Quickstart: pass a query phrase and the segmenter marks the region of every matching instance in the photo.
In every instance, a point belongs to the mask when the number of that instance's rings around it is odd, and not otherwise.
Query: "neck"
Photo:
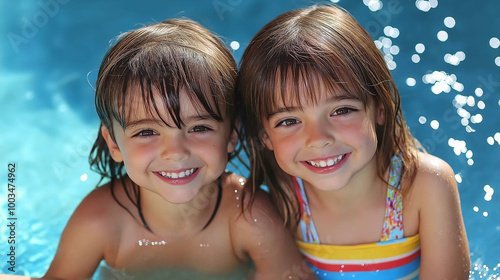
[[[330,191],[318,189],[304,180],[304,184],[310,205],[316,205],[324,209],[351,209],[360,207],[364,207],[371,204],[386,194],[386,183],[377,175],[376,162],[374,158],[364,169],[353,176],[345,186],[337,190]]]
[[[202,230],[209,221],[215,209],[217,202],[217,197],[220,191],[219,186],[219,181],[203,186],[198,193],[192,200],[185,203],[171,203],[159,195],[146,189],[140,188],[140,198],[142,211],[144,218],[152,232],[159,234],[163,233],[167,234],[169,233],[182,234],[190,232],[198,232]]]

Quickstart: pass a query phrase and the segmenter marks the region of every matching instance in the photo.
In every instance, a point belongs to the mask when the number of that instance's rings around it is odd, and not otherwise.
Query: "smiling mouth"
[[[311,166],[319,168],[330,167],[338,163],[343,159],[345,158],[346,154],[344,154],[333,158],[329,158],[324,160],[314,161],[305,161]]]
[[[193,168],[178,172],[163,172],[165,171],[158,172],[160,175],[166,178],[171,179],[185,178],[188,177],[194,173],[199,169],[197,168]]]

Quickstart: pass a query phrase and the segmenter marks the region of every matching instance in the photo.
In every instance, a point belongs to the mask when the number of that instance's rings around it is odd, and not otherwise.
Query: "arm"
[[[85,198],[72,215],[62,234],[56,254],[50,266],[43,279],[88,279],[92,276],[103,257],[104,248],[106,243],[105,239],[107,228],[102,208],[104,204],[103,200],[100,196],[103,191],[98,189]]]
[[[303,259],[291,234],[284,224],[264,192],[261,191],[256,193],[253,204],[241,215],[236,219],[234,227],[234,234],[236,241],[236,247],[240,248],[249,255],[256,267],[255,280],[267,279],[271,280],[284,279],[316,279]]]
[[[415,190],[413,192],[420,206],[420,218],[419,230],[421,242],[421,256],[420,279],[468,279],[470,267],[470,257],[466,233],[461,212],[458,190],[453,170],[446,162],[430,155],[419,155],[421,162],[417,176],[414,183]]]

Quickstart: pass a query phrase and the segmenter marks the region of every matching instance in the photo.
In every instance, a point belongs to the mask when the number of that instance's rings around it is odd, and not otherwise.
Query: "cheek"
[[[363,137],[367,143],[377,143],[377,137],[375,124],[371,120],[367,119],[365,119],[365,120],[359,129],[362,133]]]
[[[149,161],[155,156],[155,148],[150,145],[129,145],[129,146],[122,150],[123,152],[124,160],[126,165],[127,165],[144,162]]]
[[[299,142],[297,141],[297,137],[283,137],[285,138],[276,139],[272,139],[273,145],[273,149],[275,157],[278,161],[287,160],[285,159],[293,158],[297,153],[301,146]]]
[[[224,161],[225,158],[227,162],[227,153],[228,139],[223,137],[219,137],[214,139],[204,139],[195,142],[197,143],[192,143],[191,147],[195,147],[193,151],[194,153],[195,149],[199,155],[204,157],[208,159]]]
[[[342,135],[342,141],[352,144],[359,145],[363,145],[370,144],[374,142],[377,143],[377,138],[376,134],[375,125],[372,120],[368,118],[364,118],[348,123],[346,123],[340,126],[336,127],[336,131],[338,132],[338,136]]]

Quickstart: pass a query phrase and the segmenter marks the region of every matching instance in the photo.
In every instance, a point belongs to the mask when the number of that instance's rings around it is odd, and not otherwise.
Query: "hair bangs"
[[[277,64],[269,63],[276,66],[263,69],[261,75],[266,76],[259,80],[260,84],[256,85],[261,88],[256,89],[257,94],[255,102],[260,110],[256,112],[258,116],[267,117],[281,107],[289,108],[292,107],[302,107],[305,105],[315,105],[331,97],[340,95],[347,96],[361,100],[365,105],[368,101],[368,96],[372,94],[364,87],[354,79],[352,75],[347,75],[344,67],[344,63],[340,63],[322,58],[316,54],[309,54],[311,55],[302,56],[302,60],[298,62],[296,57],[289,59],[284,58],[277,59]]]
[[[116,87],[110,106],[111,114],[124,128],[132,120],[137,117],[138,112],[144,112],[154,119],[159,119],[168,126],[181,128],[184,124],[181,115],[180,95],[184,92],[200,114],[206,113],[218,121],[222,121],[227,115],[226,105],[228,101],[221,92],[227,91],[220,82],[215,81],[213,77],[220,77],[221,73],[215,73],[216,69],[209,67],[212,62],[202,55],[186,47],[156,44],[143,49],[121,67],[120,74],[121,78],[117,79],[117,83],[121,82],[121,86]],[[160,113],[160,109],[164,109],[169,114],[163,117]]]

